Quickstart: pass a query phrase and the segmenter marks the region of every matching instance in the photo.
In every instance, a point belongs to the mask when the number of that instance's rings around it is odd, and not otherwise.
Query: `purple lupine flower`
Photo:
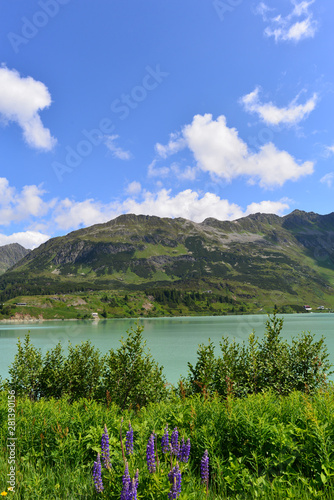
[[[136,473],[133,479],[131,480],[129,473],[128,467],[128,463],[126,461],[125,469],[123,477],[122,476],[123,488],[121,494],[120,500],[137,500],[137,496],[138,480],[139,470],[137,469]]]
[[[182,460],[183,456],[183,452],[185,444],[184,439],[183,437],[180,445],[179,443],[178,449],[177,460],[180,461],[184,461]]]
[[[96,462],[94,462],[93,473],[93,478],[95,486],[96,491],[99,493],[103,491],[104,489],[102,481],[101,470],[101,464],[100,455],[98,452]]]
[[[182,438],[182,443],[181,441],[180,449],[178,454],[177,459],[182,462],[187,463],[189,458],[190,450],[190,441],[189,437],[186,443],[184,442],[184,438]]]
[[[154,473],[156,470],[155,450],[154,449],[154,434],[152,433],[149,439],[147,446],[146,457],[148,469],[150,473]]]
[[[133,454],[133,430],[131,426],[131,424],[129,421],[129,429],[126,433],[126,443],[125,441],[126,452],[128,455]]]
[[[137,500],[137,496],[138,480],[139,470],[137,469],[135,476],[132,480],[131,484],[131,488],[129,492],[128,500]]]
[[[101,455],[104,467],[109,469],[110,467],[110,463],[109,442],[109,438],[107,428],[105,423],[104,431],[102,435],[101,442]]]
[[[173,467],[172,471],[169,472],[168,477],[169,480],[171,484],[171,488],[169,494],[168,492],[168,497],[170,500],[179,498],[178,497],[181,492],[181,483],[182,479],[181,474],[178,463],[177,463],[175,467]]]
[[[175,427],[172,433],[171,440],[172,454],[173,454],[177,456],[179,451],[178,435],[178,431],[177,427]]]
[[[131,495],[132,495],[129,500],[137,500],[137,491],[139,483],[139,469],[137,469],[136,473],[132,481],[132,486]]]
[[[126,461],[125,465],[124,476],[123,474],[122,480],[123,486],[121,494],[120,500],[128,500],[131,481],[131,477],[130,477],[128,468],[128,464]]]
[[[206,484],[208,488],[209,474],[209,459],[208,452],[206,449],[205,451],[201,461],[201,473],[202,483]]]
[[[182,461],[185,463],[187,463],[189,458],[190,452],[191,447],[190,438],[188,438],[183,450],[183,454]]]
[[[139,468],[138,470],[137,468],[136,473],[134,477],[135,481],[135,485],[136,489],[138,488],[139,480]]]
[[[168,424],[167,424],[164,430],[165,430],[165,434],[163,436],[161,440],[162,451],[165,455],[168,452],[169,448],[169,437],[168,428]]]

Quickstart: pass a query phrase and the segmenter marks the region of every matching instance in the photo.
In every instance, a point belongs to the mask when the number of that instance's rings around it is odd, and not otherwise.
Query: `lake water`
[[[135,326],[136,322],[145,327],[143,335],[154,358],[159,364],[164,366],[164,372],[169,382],[175,384],[180,376],[187,374],[187,362],[195,363],[196,357],[196,352],[199,343],[207,343],[209,336],[217,347],[216,353],[219,354],[219,342],[223,335],[241,342],[247,339],[253,328],[258,337],[262,337],[265,330],[266,315],[235,315],[234,316],[154,318],[136,320],[132,319],[112,319],[96,321],[54,321],[24,324],[0,323],[0,375],[4,378],[8,376],[8,367],[13,361],[17,349],[16,344],[18,338],[23,338],[28,332],[35,347],[41,348],[43,354],[56,345],[60,340],[65,349],[69,341],[74,345],[89,339],[104,354],[111,348],[117,349],[121,335],[125,336],[128,329]],[[331,361],[334,365],[334,314],[326,313],[312,313],[308,314],[278,315],[284,318],[283,337],[289,340],[303,331],[312,331],[318,340],[324,334]]]

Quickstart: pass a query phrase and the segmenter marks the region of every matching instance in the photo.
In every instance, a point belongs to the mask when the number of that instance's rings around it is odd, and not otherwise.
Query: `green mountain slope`
[[[4,299],[15,295],[103,289],[145,289],[168,286],[197,289],[231,289],[237,296],[252,300],[258,298],[289,303],[312,300],[327,304],[333,304],[334,290],[334,213],[324,216],[297,210],[284,217],[265,214],[254,214],[235,221],[221,221],[210,218],[201,223],[195,223],[181,218],[173,219],[148,216],[122,215],[111,221],[76,231],[65,236],[52,239],[26,255],[18,264],[0,278],[0,290]]]
[[[11,267],[23,258],[30,250],[25,249],[24,247],[16,243],[10,244],[4,246],[0,246],[0,274],[2,274]]]

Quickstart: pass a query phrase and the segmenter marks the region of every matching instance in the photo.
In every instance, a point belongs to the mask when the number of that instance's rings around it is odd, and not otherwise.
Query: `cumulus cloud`
[[[105,144],[110,151],[112,152],[112,156],[115,158],[122,160],[129,160],[133,157],[132,156],[131,152],[124,150],[120,147],[115,144],[115,141],[120,137],[117,135],[113,135],[109,136],[106,136],[105,140]]]
[[[279,215],[283,215],[290,207],[289,200],[283,199],[279,201],[269,201],[269,200],[256,203],[255,202],[248,205],[246,211],[245,210],[246,215],[254,213],[267,213]]]
[[[129,213],[151,215],[174,218],[179,217],[185,218],[199,223],[210,216],[222,220],[233,220],[249,214],[257,212],[283,214],[289,207],[289,200],[271,201],[264,201],[248,205],[244,210],[238,205],[209,192],[202,194],[198,192],[188,189],[172,195],[170,190],[162,189],[155,193],[144,191],[140,200],[129,198],[121,202],[115,202],[108,204],[103,204],[92,199],[80,202],[69,200],[62,201],[56,210],[55,219],[59,229],[67,230],[89,225],[106,222],[123,213]]]
[[[14,233],[10,235],[5,235],[0,233],[0,246],[7,245],[13,243],[18,243],[27,249],[32,249],[36,248],[48,240],[50,236],[40,232],[32,231],[27,231],[25,232],[20,232]]]
[[[52,137],[49,129],[44,127],[39,114],[42,110],[49,107],[51,103],[51,97],[47,88],[42,82],[34,80],[32,77],[21,77],[19,73],[15,70],[11,70],[4,66],[0,68],[0,114],[2,122],[6,124],[13,122],[17,123],[22,129],[24,138],[29,146],[41,150],[48,151],[52,149],[56,142],[56,139]]]
[[[313,163],[309,161],[302,163],[295,160],[288,152],[278,150],[272,142],[264,144],[257,153],[252,153],[245,142],[240,138],[237,129],[227,127],[226,118],[222,114],[215,121],[211,114],[197,115],[193,118],[192,123],[183,127],[182,136],[187,147],[192,153],[197,163],[197,168],[212,175],[229,181],[241,176],[247,177],[251,183],[258,182],[260,186],[270,188],[283,185],[288,180],[296,180],[313,172]]]
[[[221,220],[233,220],[252,213],[260,212],[281,214],[289,208],[289,200],[285,199],[277,201],[263,201],[251,204],[244,208],[228,201],[211,192],[199,192],[189,189],[184,190],[174,194],[169,190],[162,188],[153,193],[142,188],[136,180],[129,185],[128,192],[129,196],[125,199],[108,203],[103,203],[94,199],[89,199],[78,201],[69,198],[44,201],[45,192],[36,186],[28,186],[19,191],[9,185],[7,179],[0,178],[0,225],[7,226],[11,223],[29,221],[30,224],[26,231],[17,231],[6,235],[0,232],[0,245],[17,242],[28,248],[35,248],[49,239],[51,234],[63,232],[106,222],[121,214],[128,213],[151,215],[174,218],[181,217],[200,222],[209,217],[214,217]],[[41,221],[42,214],[48,215]]]
[[[112,208],[112,205],[104,205],[100,202],[96,202],[92,199],[88,199],[81,202],[76,202],[67,198],[59,201],[53,214],[53,219],[59,229],[67,230],[84,226],[84,227],[100,223],[106,222],[112,218],[113,218],[115,212]]]
[[[264,21],[268,24],[264,32],[267,37],[274,37],[276,42],[285,41],[289,41],[298,42],[304,39],[314,37],[318,23],[314,19],[310,7],[316,0],[304,1],[290,0],[293,7],[292,11],[285,17],[280,14],[274,14],[274,9],[269,8],[264,2],[261,2],[256,9],[257,13],[261,14]]]
[[[5,178],[0,178],[0,225],[6,226],[14,222],[25,220],[32,216],[44,216],[54,204],[54,200],[48,203],[43,201],[43,196],[45,192],[40,186],[32,185],[24,186],[21,191],[17,191],[14,187],[10,186],[8,180]]]
[[[330,172],[323,176],[320,180],[320,182],[325,184],[330,188],[332,187],[334,180],[334,172]]]
[[[298,96],[289,103],[288,106],[280,108],[271,102],[263,103],[259,100],[260,87],[256,87],[254,91],[242,97],[240,100],[247,112],[256,113],[267,125],[296,125],[310,114],[315,108],[318,98],[316,93],[303,104],[297,104]]]

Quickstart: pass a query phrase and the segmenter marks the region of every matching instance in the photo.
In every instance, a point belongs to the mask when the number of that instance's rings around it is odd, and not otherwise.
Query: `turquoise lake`
[[[34,346],[41,348],[43,354],[56,345],[60,340],[65,350],[69,340],[74,345],[89,339],[104,354],[111,348],[116,348],[120,345],[119,341],[122,335],[126,337],[126,332],[129,328],[134,327],[137,322],[144,327],[143,335],[154,358],[159,364],[164,366],[164,372],[168,381],[174,385],[181,375],[187,375],[187,362],[195,363],[198,344],[207,343],[209,336],[216,346],[216,353],[219,354],[219,342],[223,335],[241,342],[247,339],[253,328],[258,337],[262,337],[265,330],[266,315],[232,315],[234,316],[156,318],[133,320],[135,319],[112,319],[96,321],[54,321],[24,324],[0,323],[0,374],[4,379],[8,374],[8,367],[13,361],[17,349],[16,344],[18,338],[23,338],[29,331]],[[312,331],[318,340],[324,334],[331,361],[334,365],[334,314],[326,313],[311,313],[307,314],[278,315],[284,318],[283,337],[288,340],[296,336],[303,331]]]

